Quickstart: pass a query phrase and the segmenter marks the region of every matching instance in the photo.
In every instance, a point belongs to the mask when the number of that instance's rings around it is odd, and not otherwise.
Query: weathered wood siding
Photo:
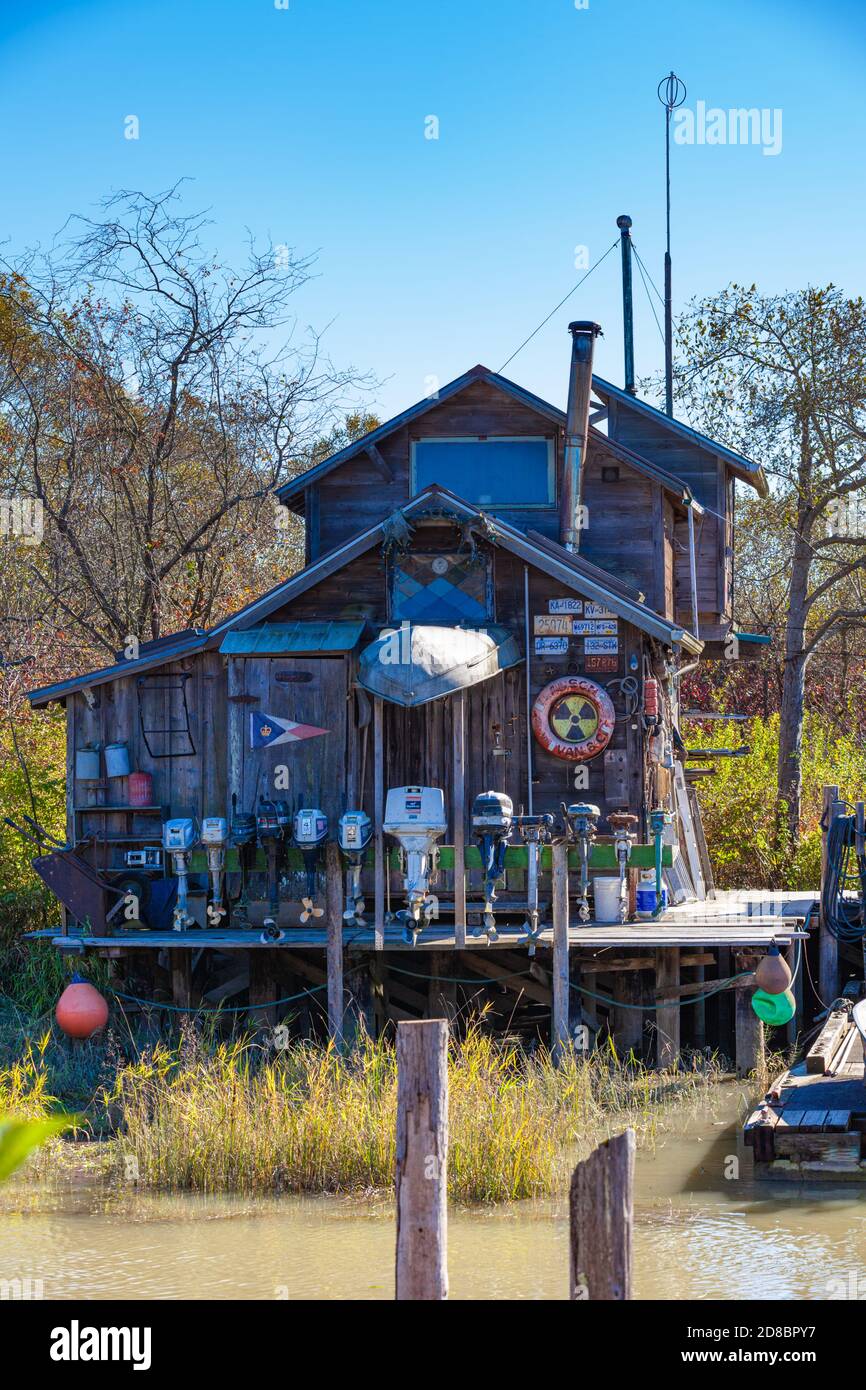
[[[384,478],[381,470],[366,453],[353,458],[309,489],[307,503],[316,533],[309,546],[313,558],[327,553],[361,530],[381,520],[410,499],[410,453],[412,441],[427,437],[496,436],[541,436],[555,440],[557,479],[561,468],[562,432],[550,419],[486,383],[477,382],[382,440],[378,448],[393,476],[391,480]],[[558,533],[557,507],[524,509],[510,507],[502,510],[503,517],[522,529],[532,528],[555,538]],[[496,515],[498,509],[493,505],[487,509]]]
[[[169,816],[225,815],[227,806],[226,759],[227,729],[226,676],[223,659],[215,652],[205,652],[160,668],[159,677],[190,673],[187,696],[194,753],[168,758],[151,757],[142,736],[134,674],[96,688],[98,707],[90,710],[81,694],[74,694],[67,702],[68,776],[67,807],[71,826],[72,806],[128,803],[127,778],[112,778],[102,785],[75,780],[75,749],[91,744],[128,743],[131,770],[149,772],[153,778],[153,804],[168,808]],[[95,814],[78,818],[78,831],[108,837],[128,834],[158,837],[160,825],[158,817]],[[123,868],[124,844],[108,841],[96,847],[94,862],[101,867]],[[167,725],[173,712],[168,706],[168,696],[162,697]],[[172,717],[172,724],[179,729],[179,719]]]
[[[674,434],[662,424],[618,402],[611,401],[608,422],[609,435],[687,483],[698,501],[707,510],[696,526],[696,562],[698,586],[698,602],[702,637],[721,637],[729,625],[733,577],[733,558],[731,501],[732,481],[724,464],[712,453]],[[687,523],[677,522],[674,538],[676,611],[678,619],[690,627],[691,597]]]

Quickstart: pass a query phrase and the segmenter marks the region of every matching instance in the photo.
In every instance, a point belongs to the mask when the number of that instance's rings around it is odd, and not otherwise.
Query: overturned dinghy
[[[422,626],[405,623],[399,628],[386,629],[360,653],[358,681],[367,691],[388,701],[407,707],[415,707],[480,683],[521,662],[523,658],[518,642],[506,628],[494,625],[473,629],[439,626]]]

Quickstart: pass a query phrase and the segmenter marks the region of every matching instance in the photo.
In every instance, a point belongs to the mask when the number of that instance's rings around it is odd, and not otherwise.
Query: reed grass
[[[121,1070],[103,1102],[123,1118],[118,1157],[127,1173],[133,1158],[140,1181],[165,1189],[210,1192],[362,1192],[391,1187],[394,1175],[397,1072],[393,1042],[363,1037],[345,1057],[335,1048],[296,1042],[277,1054],[246,1036],[208,1046],[191,1030],[176,1048],[160,1044]],[[563,1189],[575,1161],[612,1132],[634,1125],[640,1142],[648,1143],[682,1106],[704,1103],[720,1069],[703,1058],[667,1073],[653,1073],[636,1060],[619,1058],[611,1045],[584,1058],[571,1056],[557,1067],[544,1050],[528,1056],[518,1041],[492,1037],[479,1018],[449,1047],[449,1190],[453,1201],[498,1202],[551,1195]]]

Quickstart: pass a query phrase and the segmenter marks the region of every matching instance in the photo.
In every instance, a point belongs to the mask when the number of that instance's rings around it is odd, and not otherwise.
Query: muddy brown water
[[[48,1299],[387,1299],[393,1297],[394,1221],[390,1201],[337,1197],[248,1198],[153,1194],[133,1187],[118,1190],[86,1176],[49,1186],[24,1177],[7,1184],[0,1199],[0,1298],[29,1290]],[[866,1297],[866,1188],[755,1184],[737,1135],[747,1101],[740,1086],[721,1087],[710,1112],[683,1114],[674,1130],[638,1153],[635,1222],[636,1294],[641,1299],[822,1299],[840,1295]],[[451,1297],[458,1299],[559,1299],[567,1297],[567,1220],[564,1200],[450,1211],[449,1262]]]

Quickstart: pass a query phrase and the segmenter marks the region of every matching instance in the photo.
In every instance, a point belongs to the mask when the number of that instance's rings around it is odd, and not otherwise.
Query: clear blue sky
[[[674,305],[738,278],[772,292],[832,280],[852,293],[864,289],[864,87],[866,8],[859,0],[592,0],[580,11],[571,0],[291,0],[286,11],[267,0],[67,0],[60,5],[0,0],[0,101],[3,135],[3,235],[8,252],[51,237],[71,212],[91,212],[104,194],[124,186],[154,192],[188,176],[187,206],[212,208],[214,245],[224,257],[239,257],[245,231],[319,255],[317,276],[296,301],[301,321],[324,327],[331,357],[387,378],[374,403],[387,415],[422,397],[431,374],[444,383],[479,360],[496,369],[575,281],[574,247],[585,244],[593,261],[615,239],[617,213],[631,213],[635,242],[660,286],[663,249],[663,117],[655,85],[672,66],[688,83],[688,106],[781,108],[783,151],[773,158],[754,146],[674,146]],[[601,374],[622,381],[619,268],[615,252],[512,364],[507,374],[555,402],[565,401],[569,317],[595,317],[606,331],[596,361]],[[659,369],[662,348],[640,284],[636,285],[638,375]],[[140,119],[140,140],[123,138],[128,114]],[[439,117],[440,139],[424,139],[425,117]]]

